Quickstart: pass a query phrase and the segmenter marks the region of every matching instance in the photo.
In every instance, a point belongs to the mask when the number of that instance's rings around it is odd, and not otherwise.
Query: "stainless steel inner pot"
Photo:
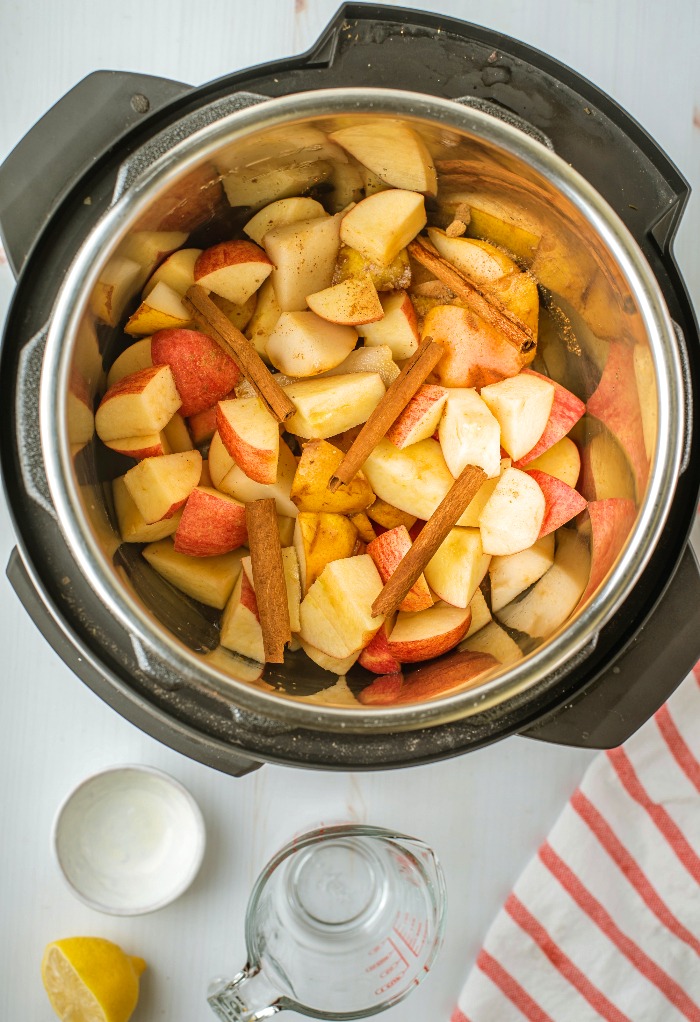
[[[630,592],[656,545],[671,503],[682,457],[684,422],[682,374],[672,326],[660,289],[636,242],[599,194],[541,141],[479,109],[430,96],[385,89],[330,89],[271,99],[242,94],[203,107],[169,127],[126,160],[117,184],[116,201],[88,236],[66,276],[56,302],[45,349],[40,392],[41,444],[50,494],[67,544],[94,592],[132,636],[136,649],[168,665],[173,677],[227,703],[287,724],[327,731],[386,732],[434,726],[492,708],[560,674],[615,613]],[[626,437],[623,427],[602,446],[613,495],[634,497],[637,516],[612,569],[591,598],[560,628],[515,665],[488,676],[482,684],[416,705],[379,708],[327,703],[322,692],[303,701],[284,691],[245,680],[250,666],[228,654],[196,652],[178,636],[186,630],[187,602],[182,601],[182,619],[165,628],[156,591],[150,599],[127,561],[118,556],[121,540],[113,525],[103,474],[82,420],[70,409],[76,392],[85,391],[90,403],[104,392],[103,353],[127,346],[117,321],[133,302],[134,288],[124,290],[108,324],[94,315],[96,290],[134,233],[150,230],[182,231],[211,243],[231,235],[255,209],[275,199],[315,188],[333,210],[342,200],[342,162],[318,133],[370,118],[400,118],[421,134],[440,170],[439,208],[443,210],[478,194],[485,209],[539,240],[531,265],[550,307],[539,348],[548,373],[566,385],[585,389],[587,374],[598,369],[611,341],[637,350],[647,375],[621,374],[610,421],[621,424],[629,400],[642,403],[643,436]],[[303,674],[308,660],[294,653],[275,682]],[[589,419],[579,429],[585,443],[598,427]]]

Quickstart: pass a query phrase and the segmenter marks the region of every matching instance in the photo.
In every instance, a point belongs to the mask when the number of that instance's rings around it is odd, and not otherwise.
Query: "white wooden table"
[[[0,893],[0,1019],[43,1021],[54,1017],[40,985],[39,966],[44,943],[59,936],[90,934],[110,937],[149,961],[134,1022],[192,1022],[212,1017],[203,999],[209,978],[235,971],[244,961],[243,920],[248,893],[261,864],[295,831],[324,819],[360,820],[413,832],[433,845],[445,868],[450,895],[446,946],[432,974],[410,999],[384,1016],[390,1022],[440,1022],[446,1020],[487,926],[520,871],[548,829],[591,757],[588,753],[545,746],[518,738],[449,762],[391,773],[333,774],[268,767],[239,780],[213,772],[160,745],[117,716],[74,677],[40,637],[3,576],[0,582],[0,635],[2,694],[0,717],[0,795],[2,810]],[[106,68],[140,71],[198,84],[243,67],[307,49],[334,13],[336,0],[209,0],[205,6],[185,0],[63,0],[0,4],[0,161],[53,102],[90,71]],[[597,83],[627,108],[663,146],[698,190],[691,200],[678,238],[677,257],[696,303],[700,307],[700,101],[700,6],[693,0],[674,0],[666,6],[646,0],[540,0],[536,5],[510,0],[424,2],[421,6],[486,25],[545,50]],[[123,920],[101,915],[79,904],[64,886],[48,849],[53,812],[66,791],[92,770],[122,762],[142,762],[162,768],[186,783],[200,803],[208,825],[208,847],[202,871],[189,892],[173,905],[150,916]],[[14,543],[5,501],[0,498],[0,563],[4,565]],[[7,266],[0,266],[0,312],[3,316],[14,284]]]

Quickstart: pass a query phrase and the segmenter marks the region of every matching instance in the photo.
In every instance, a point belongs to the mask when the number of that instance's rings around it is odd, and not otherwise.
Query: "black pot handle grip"
[[[128,72],[98,71],[87,76],[53,106],[29,131],[10,154],[0,168],[0,233],[12,272],[18,277],[30,251],[60,203],[82,175],[123,136],[147,116],[189,91],[191,86],[166,79]]]
[[[521,733],[527,737],[563,745],[595,749],[610,749],[622,744],[660,708],[696,664],[700,629],[700,572],[695,554],[689,544],[671,581],[648,619],[632,640],[597,679],[578,696],[540,723]]]

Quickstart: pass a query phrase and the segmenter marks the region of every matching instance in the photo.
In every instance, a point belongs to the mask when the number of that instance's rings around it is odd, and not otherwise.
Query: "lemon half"
[[[136,1007],[139,994],[139,977],[147,965],[141,958],[127,955],[120,947],[106,939],[93,937],[73,937],[52,942],[46,947],[41,966],[42,980],[52,1006],[62,1022],[127,1022]]]

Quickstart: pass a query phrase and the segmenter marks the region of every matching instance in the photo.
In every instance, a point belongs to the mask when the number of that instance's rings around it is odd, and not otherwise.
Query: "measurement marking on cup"
[[[410,952],[414,957],[418,957],[418,953],[415,949],[407,940],[401,932],[394,926],[393,931],[397,936],[403,942]]]
[[[372,960],[365,970],[368,974],[379,970],[377,977],[380,981],[380,985],[375,989],[375,996],[379,996],[387,992],[400,982],[410,968],[410,964],[397,945],[391,938],[387,937],[379,944],[374,947],[370,953]]]

